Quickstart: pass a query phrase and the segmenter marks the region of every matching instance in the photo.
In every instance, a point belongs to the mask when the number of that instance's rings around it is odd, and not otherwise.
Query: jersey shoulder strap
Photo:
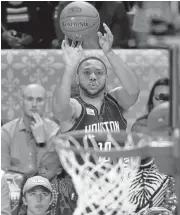
[[[123,109],[120,105],[115,98],[108,93],[106,93],[105,96],[105,100],[109,100],[110,101],[118,108],[119,112],[120,115],[125,124],[127,125],[127,120],[124,118],[123,113]]]
[[[118,107],[121,111],[122,113],[123,111],[123,109],[120,105],[115,98],[108,93],[105,94],[105,99],[108,100],[109,100],[117,106],[118,106]]]
[[[72,128],[67,131],[71,131],[76,130],[76,129],[81,122],[83,117],[84,117],[85,113],[85,102],[79,97],[81,96],[75,96],[77,97],[73,97],[73,99],[77,100],[81,105],[82,108],[80,116],[77,118],[75,123]]]

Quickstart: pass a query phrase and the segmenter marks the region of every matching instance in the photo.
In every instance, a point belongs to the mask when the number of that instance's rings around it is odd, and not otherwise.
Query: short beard
[[[80,90],[81,88],[82,90],[87,96],[92,98],[96,97],[103,91],[104,91],[106,85],[106,81],[104,84],[97,92],[93,93],[89,92],[87,88],[86,88],[81,84],[79,83]]]

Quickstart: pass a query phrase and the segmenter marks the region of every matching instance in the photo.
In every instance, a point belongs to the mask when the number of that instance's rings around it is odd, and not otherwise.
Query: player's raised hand
[[[68,38],[66,35],[65,38],[62,42],[61,49],[62,47],[64,61],[67,66],[76,67],[76,66],[79,62],[82,56],[83,49],[82,48],[82,41],[79,41],[80,39],[78,34],[77,36],[77,40],[74,41],[73,40],[71,46],[69,43]],[[75,42],[78,40],[79,42]]]
[[[108,26],[104,23],[103,22],[103,26],[106,32],[103,36],[101,32],[97,32],[99,39],[99,43],[104,52],[106,53],[110,51],[111,51],[113,42],[113,35],[111,31]]]

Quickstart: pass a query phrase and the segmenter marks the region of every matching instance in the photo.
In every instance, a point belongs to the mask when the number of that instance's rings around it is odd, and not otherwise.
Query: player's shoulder
[[[74,97],[70,99],[70,102],[71,106],[78,108],[80,108],[81,107],[83,102],[81,98],[78,96],[76,97]]]
[[[120,105],[116,98],[115,97],[113,93],[113,91],[109,91],[108,93],[105,93],[104,98],[108,101],[115,103],[122,109],[123,109]]]
[[[74,97],[70,99],[70,101],[71,105],[80,105],[81,103],[79,97],[77,96],[78,97]]]
[[[78,118],[80,117],[78,116],[80,116],[82,111],[82,107],[83,105],[81,100],[79,96],[75,97],[70,99],[70,104],[72,108],[73,112],[72,113],[73,117]]]
[[[114,98],[115,99],[112,95],[112,90],[111,90],[103,95],[105,96],[103,97],[108,98]]]

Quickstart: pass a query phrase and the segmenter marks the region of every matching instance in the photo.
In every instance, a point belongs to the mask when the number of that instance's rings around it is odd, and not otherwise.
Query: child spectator
[[[52,192],[53,200],[48,210],[48,214],[53,215],[72,215],[76,207],[77,196],[76,195],[71,178],[67,174],[61,165],[57,152],[46,152],[48,153],[44,154],[40,162],[39,167],[39,171],[34,173],[24,175],[24,180],[22,183],[22,187],[30,177],[37,175],[39,175],[49,180],[52,187]],[[13,215],[25,215],[26,208],[22,200],[23,194],[21,191],[21,196],[20,198],[18,207],[14,208]]]
[[[54,198],[53,202],[51,206],[51,210],[53,211],[53,214],[57,214],[56,213],[64,215],[72,215],[76,206],[76,196],[71,179],[63,169],[58,156],[57,152],[49,152],[43,156],[40,162],[38,174],[48,179],[50,182],[53,189],[53,198]],[[61,210],[60,211],[60,212],[57,211]]]

